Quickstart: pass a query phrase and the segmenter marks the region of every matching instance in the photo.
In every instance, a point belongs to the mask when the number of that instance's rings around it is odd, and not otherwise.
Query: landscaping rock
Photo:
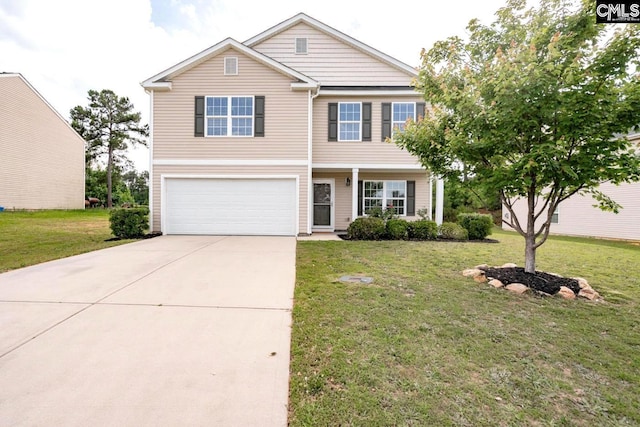
[[[495,288],[500,288],[504,286],[504,284],[499,280],[495,279],[491,279],[489,282],[489,285],[493,286]]]
[[[568,287],[562,286],[561,286],[559,291],[557,294],[563,298],[568,299],[575,299],[576,297],[575,293],[570,289]]]
[[[477,275],[473,277],[474,281],[480,283],[488,282],[486,281],[488,280],[484,273],[480,274],[482,275]]]
[[[475,277],[479,275],[483,275],[485,274],[484,271],[483,271],[479,269],[476,268],[472,269],[466,269],[462,272],[463,276],[468,277]]]
[[[578,286],[579,284],[580,289],[589,288],[591,288],[586,279],[578,277],[573,278],[578,281]]]
[[[523,284],[519,283],[512,283],[510,284],[505,286],[506,289],[517,294],[523,294],[530,290],[529,289],[529,288]]]
[[[514,263],[506,263],[502,265],[501,268],[514,268],[518,266]]]
[[[581,297],[591,300],[597,299],[601,297],[600,296],[596,291],[589,287],[590,288],[585,288],[581,289],[578,295]]]

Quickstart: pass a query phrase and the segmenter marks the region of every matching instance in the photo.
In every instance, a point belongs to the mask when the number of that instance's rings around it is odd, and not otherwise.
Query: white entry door
[[[335,179],[317,179],[313,181],[313,229],[320,231],[334,231],[334,195]]]

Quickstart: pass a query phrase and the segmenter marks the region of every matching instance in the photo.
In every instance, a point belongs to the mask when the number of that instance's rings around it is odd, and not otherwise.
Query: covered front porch
[[[309,213],[311,220],[311,233],[322,232],[344,231],[354,219],[364,215],[370,210],[377,207],[382,209],[391,208],[399,217],[410,220],[420,219],[420,213],[442,224],[444,184],[442,180],[435,179],[425,170],[418,166],[385,167],[380,165],[358,165],[358,167],[350,167],[343,165],[314,165],[312,172]],[[436,195],[435,203],[432,202],[434,191]]]

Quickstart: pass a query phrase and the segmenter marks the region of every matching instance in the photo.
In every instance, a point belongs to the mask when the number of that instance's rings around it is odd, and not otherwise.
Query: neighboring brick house
[[[304,14],[299,14],[241,43],[227,39],[142,82],[151,99],[151,191],[150,200],[152,229],[167,234],[240,234],[293,235],[346,229],[352,220],[374,206],[391,207],[402,217],[415,220],[418,209],[431,210],[431,181],[428,173],[412,155],[385,140],[408,119],[424,113],[425,102],[410,84],[417,74],[415,69],[352,38]]]
[[[6,209],[84,209],[85,167],[85,142],[68,123],[37,91],[20,73],[0,73],[0,206]]]

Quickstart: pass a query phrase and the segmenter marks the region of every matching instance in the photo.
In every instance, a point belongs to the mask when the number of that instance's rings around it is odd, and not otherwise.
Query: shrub
[[[423,208],[416,211],[417,216],[419,216],[421,220],[429,220],[430,212],[430,210],[426,208]]]
[[[396,240],[404,240],[408,239],[409,235],[409,231],[408,230],[409,224],[406,220],[402,219],[389,219],[386,223],[386,234],[389,239]]]
[[[445,222],[440,225],[438,230],[440,238],[444,239],[461,240],[468,240],[468,231],[460,225],[455,223],[449,222]]]
[[[137,208],[115,209],[110,212],[110,225],[112,232],[116,237],[128,239],[129,238],[138,238],[144,236],[149,226],[148,217],[149,209],[145,207]]]
[[[437,238],[438,230],[437,224],[433,221],[422,219],[424,220],[419,220],[408,223],[409,239],[426,240],[433,240]]]
[[[473,213],[471,214],[458,214],[458,223],[468,231],[469,240],[481,240],[490,234],[493,226],[493,220],[490,215]]]
[[[369,217],[373,217],[380,218],[386,221],[390,219],[395,219],[398,217],[395,212],[394,208],[387,208],[383,210],[381,207],[376,207],[368,210],[366,213]]]
[[[386,232],[385,225],[385,221],[381,218],[369,216],[355,219],[349,226],[347,232],[349,239],[356,240],[379,240],[385,237]]]

